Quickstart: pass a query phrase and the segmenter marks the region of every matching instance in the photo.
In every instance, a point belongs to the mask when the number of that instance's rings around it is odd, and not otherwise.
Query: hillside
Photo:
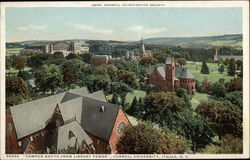
[[[242,34],[236,34],[232,35],[225,35],[217,36],[197,37],[169,37],[153,38],[149,38],[144,40],[145,43],[149,44],[153,44],[171,46],[179,46],[189,48],[200,48],[216,46],[229,46],[237,48],[242,48]]]

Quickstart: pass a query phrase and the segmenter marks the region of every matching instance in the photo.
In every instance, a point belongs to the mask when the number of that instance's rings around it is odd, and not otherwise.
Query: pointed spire
[[[146,52],[145,47],[143,41],[143,36],[141,39],[141,51],[142,53]]]

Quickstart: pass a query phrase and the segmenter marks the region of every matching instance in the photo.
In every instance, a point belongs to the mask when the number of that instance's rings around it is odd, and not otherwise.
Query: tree
[[[204,74],[209,74],[209,72],[210,74],[209,69],[205,61],[203,61],[202,64],[201,69],[201,73]]]
[[[219,72],[222,73],[224,72],[224,65],[220,65],[220,67],[218,69]]]
[[[53,95],[54,93],[58,88],[62,87],[63,79],[63,77],[59,67],[58,66],[53,64],[52,65],[48,65],[44,64],[46,65],[41,66],[41,68],[36,71],[35,74],[35,83],[38,88],[43,92],[50,91],[51,91]]]
[[[239,70],[243,67],[243,63],[242,60],[236,60],[235,63],[237,67],[237,70]]]
[[[128,111],[128,113],[132,115],[136,112],[136,108],[138,104],[138,102],[136,96],[134,96],[134,98],[132,102]]]
[[[226,106],[221,102],[217,101],[202,101],[198,106],[196,110],[196,112],[202,116],[203,118],[207,120],[213,129],[218,135],[221,140],[221,138],[222,136],[229,133],[234,135],[239,134],[236,132],[242,132],[242,126],[240,120],[237,116],[231,109]]]
[[[178,58],[177,61],[180,65],[181,67],[186,64],[186,59],[184,58]]]
[[[96,92],[94,91],[102,90],[106,93],[108,93],[110,89],[110,85],[111,81],[108,75],[107,74],[99,75],[93,74],[91,74],[83,78],[79,84],[81,86],[87,86],[90,92]]]
[[[110,91],[111,93],[119,95],[119,96],[121,99],[121,103],[124,107],[125,103],[125,98],[127,94],[127,93],[132,92],[132,90],[127,84],[120,82],[111,82],[110,85]]]
[[[103,64],[98,66],[95,68],[96,75],[97,74],[107,74],[109,76],[112,81],[116,81],[118,77],[117,78],[118,70],[114,65],[108,64],[110,65]]]
[[[21,78],[26,81],[27,81],[32,78],[32,75],[27,71],[20,71],[22,70],[19,71],[17,76]]]
[[[202,82],[201,85],[201,92],[210,94],[211,90],[212,90],[212,86],[211,81],[210,83],[206,77]]]
[[[218,148],[216,153],[221,154],[237,154],[235,153],[242,154],[243,152],[243,143],[242,139],[234,136],[230,134],[227,134],[223,136],[221,142],[220,147]]]
[[[62,52],[58,52],[58,51],[54,53],[53,56],[55,58],[64,58],[64,56]]]
[[[243,85],[242,79],[238,78],[233,78],[235,79],[231,79],[229,82],[228,81],[225,85],[227,89],[227,92],[242,91]]]
[[[228,69],[227,67],[228,73],[229,76],[234,76],[236,72],[235,60],[234,59],[230,59],[229,62]]]
[[[6,56],[5,60],[6,58],[6,61],[5,66],[8,71],[11,67],[11,63],[12,64],[11,58],[10,58]]]
[[[224,84],[225,83],[216,82],[214,84],[213,82],[212,89],[212,94],[218,97],[224,97],[224,96],[226,93],[226,88]]]
[[[84,63],[89,64],[90,64],[91,57],[93,56],[93,53],[83,53],[85,54],[80,54],[81,57]]]
[[[74,60],[68,60],[63,63],[61,67],[62,67],[63,81],[66,86],[67,86],[68,90],[69,90],[71,85],[76,83],[76,82],[79,78],[81,73],[81,69],[83,68],[85,64],[82,61],[77,59],[72,59]]]
[[[117,76],[119,82],[122,82],[127,84],[128,85],[133,88],[137,88],[139,85],[139,83],[136,76],[134,72],[123,70],[119,70],[118,74],[118,78]]]
[[[172,129],[176,131],[177,131],[177,133],[183,136],[187,139],[191,141],[191,150],[195,153],[199,151],[204,148],[205,148],[206,145],[212,142],[212,139],[214,135],[213,131],[209,125],[200,115],[196,114],[195,114],[189,109],[185,109],[184,111],[180,112],[177,116],[176,120],[175,125]]]
[[[27,99],[29,98],[29,90],[28,86],[25,82],[24,80],[19,77],[11,76],[6,76],[6,106],[11,106],[16,105],[22,103]]]
[[[44,61],[49,60],[51,56],[50,54],[37,54],[33,55],[29,58],[28,63],[28,65],[29,67],[38,68],[42,66]]]
[[[18,70],[20,70],[24,69],[27,63],[27,58],[23,56],[13,56],[12,59],[12,67]]]
[[[151,57],[146,57],[142,58],[139,62],[140,65],[147,66],[154,65],[158,62],[157,61],[155,58]]]
[[[119,140],[117,144],[118,153],[123,154],[179,154],[184,153],[187,147],[187,141],[183,138],[179,136],[177,137],[175,133],[161,129],[156,129],[153,125],[140,123],[136,126],[130,126],[126,128],[125,129],[124,134]]]
[[[188,107],[192,107],[192,104],[191,104],[189,95],[188,95],[186,90],[182,88],[178,88],[177,90],[176,88],[176,95],[180,98],[182,98]]]
[[[69,53],[65,58],[68,60],[77,59],[82,60],[82,58],[78,55],[73,53]]]
[[[118,104],[118,95],[115,93],[114,93],[111,100],[111,103],[116,104]]]

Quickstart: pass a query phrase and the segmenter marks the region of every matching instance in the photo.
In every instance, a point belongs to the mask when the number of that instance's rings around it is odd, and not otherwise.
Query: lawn
[[[142,98],[146,96],[146,92],[141,90],[135,90],[131,93],[128,93],[126,96],[126,103],[127,103],[131,104],[134,98],[135,95],[138,101],[140,97],[141,98]],[[112,94],[110,95],[108,95],[107,98],[109,100],[113,99],[112,98]],[[120,97],[119,100],[120,102]]]
[[[216,97],[210,95],[205,93],[195,92],[195,93],[192,98],[191,103],[194,109],[198,106],[200,102],[204,100],[204,101],[209,100],[216,100]]]
[[[6,68],[6,73],[18,73],[20,71],[13,68],[12,68],[8,70]],[[22,70],[25,71],[30,71],[32,69],[30,67],[26,67]]]
[[[201,74],[200,72],[202,63],[200,62],[193,63],[193,62],[188,61],[186,65],[183,67],[187,67],[190,71],[191,69],[191,71],[196,78],[197,80],[201,81],[206,78],[210,81],[215,82],[222,78],[226,79],[225,80],[225,81],[229,81],[231,79],[235,77],[233,76],[228,76],[225,68],[225,71],[223,73],[219,73],[218,70],[219,66],[217,64],[213,63],[207,63],[208,66],[210,70],[210,74]]]

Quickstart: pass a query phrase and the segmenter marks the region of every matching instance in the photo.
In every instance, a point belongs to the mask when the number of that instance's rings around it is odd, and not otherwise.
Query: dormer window
[[[72,137],[76,137],[75,136],[72,131],[69,131],[69,134],[68,139],[71,139]]]
[[[105,111],[105,107],[103,106],[101,106],[100,111],[103,112]]]

